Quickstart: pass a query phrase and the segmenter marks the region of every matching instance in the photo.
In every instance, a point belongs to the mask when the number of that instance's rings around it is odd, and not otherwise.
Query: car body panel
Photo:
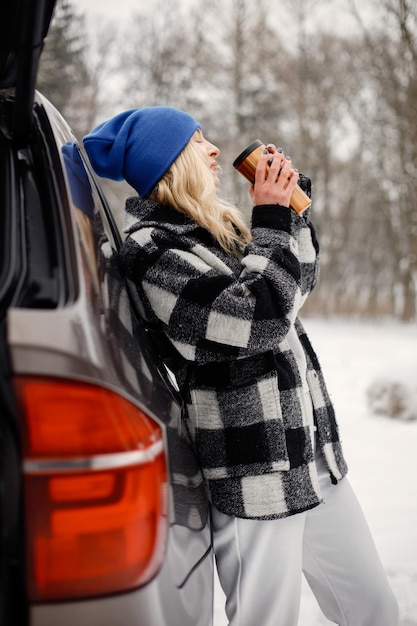
[[[205,626],[212,623],[212,610],[202,596],[202,590],[206,596],[213,592],[213,578],[206,567],[199,567],[183,588],[176,588],[164,583],[175,575],[176,566],[171,565],[179,558],[186,557],[178,552],[175,560],[168,556],[158,577],[159,581],[153,581],[144,588],[129,594],[100,599],[100,606],[98,610],[96,601],[85,601],[66,604],[32,607],[31,612],[32,617],[31,626],[73,626],[77,624],[92,626],[101,626],[109,624],[113,626]],[[188,543],[184,529],[176,529],[185,534],[176,545]]]

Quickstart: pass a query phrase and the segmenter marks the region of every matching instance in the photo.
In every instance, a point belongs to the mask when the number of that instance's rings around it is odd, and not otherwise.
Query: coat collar
[[[128,198],[126,202],[126,211],[124,232],[129,234],[144,226],[163,226],[169,229],[173,226],[176,230],[179,226],[184,233],[195,229],[198,225],[187,216],[181,213],[169,205],[165,205],[149,199],[143,199],[137,196]]]

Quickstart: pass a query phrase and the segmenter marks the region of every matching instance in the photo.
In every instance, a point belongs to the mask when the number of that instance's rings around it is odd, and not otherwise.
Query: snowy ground
[[[319,357],[337,413],[346,457],[350,468],[349,478],[361,502],[386,571],[400,606],[401,626],[417,626],[417,421],[401,421],[371,414],[367,404],[366,391],[372,381],[382,378],[404,383],[417,406],[417,325],[403,325],[392,322],[366,323],[350,321],[305,319],[304,323]],[[322,615],[307,585],[304,585],[299,626],[323,626],[331,624]],[[226,626],[227,622],[224,613],[224,598],[217,584],[215,603],[215,626]]]

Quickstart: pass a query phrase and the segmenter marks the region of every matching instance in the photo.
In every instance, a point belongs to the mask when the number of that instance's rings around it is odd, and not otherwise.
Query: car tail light
[[[28,595],[31,602],[63,600],[127,591],[145,584],[155,575],[162,563],[166,539],[167,523],[166,506],[167,492],[166,461],[161,427],[135,405],[113,391],[85,383],[38,377],[16,377],[15,388],[22,418]]]

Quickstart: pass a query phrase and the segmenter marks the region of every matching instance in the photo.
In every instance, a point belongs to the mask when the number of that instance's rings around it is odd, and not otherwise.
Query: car
[[[142,322],[135,289],[119,274],[118,251],[123,236],[80,142],[58,111],[35,87],[39,55],[54,11],[54,0],[7,0],[2,8],[0,35],[0,352],[0,624],[7,626],[210,626],[213,622],[213,557],[209,510],[199,465],[181,421],[182,403],[178,388],[154,331]]]

